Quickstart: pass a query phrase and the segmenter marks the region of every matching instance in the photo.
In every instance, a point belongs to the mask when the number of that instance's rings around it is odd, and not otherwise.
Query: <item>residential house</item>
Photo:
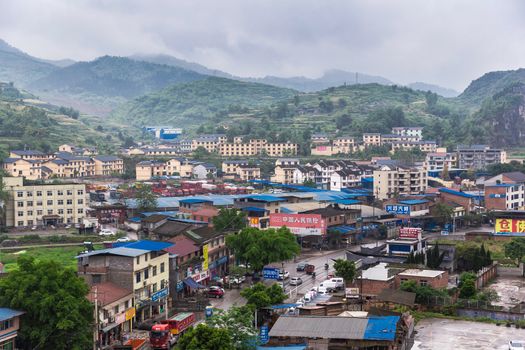
[[[9,308],[0,308],[0,349],[5,350],[12,350],[16,349],[16,339],[18,335],[18,331],[20,327],[20,318],[25,312],[16,310]]]
[[[490,165],[504,163],[506,162],[506,152],[501,149],[493,149],[485,145],[475,145],[469,146],[461,145],[457,147],[458,161],[458,167],[461,169],[486,169]]]
[[[93,159],[95,166],[95,176],[110,176],[116,174],[124,174],[124,169],[123,160],[115,156],[95,156]]]
[[[381,200],[392,198],[399,195],[408,195],[421,194],[425,192],[428,186],[427,172],[424,168],[389,165],[386,165],[373,172],[373,185],[375,197]]]
[[[203,164],[199,164],[194,166],[192,170],[193,176],[197,178],[198,179],[202,179],[215,178],[217,175],[217,169],[214,164],[204,163]]]
[[[448,170],[456,167],[457,157],[457,153],[437,152],[430,152],[426,154],[425,165],[429,171],[442,171],[446,166]]]
[[[485,206],[486,210],[523,210],[525,205],[525,184],[513,184],[501,183],[503,184],[485,185],[484,195],[485,199]]]

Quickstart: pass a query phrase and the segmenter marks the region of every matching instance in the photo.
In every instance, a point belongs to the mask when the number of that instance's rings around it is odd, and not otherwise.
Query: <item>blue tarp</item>
[[[400,318],[399,316],[384,316],[380,317],[369,317],[366,329],[362,339],[369,340],[385,340],[394,341],[396,334],[397,324]]]
[[[240,209],[244,211],[260,212],[264,212],[267,211],[263,208],[253,207],[249,206],[251,207],[245,207]]]
[[[340,232],[338,233],[346,234],[348,233],[356,230],[356,228],[351,226],[345,225],[341,225],[343,226],[339,226],[331,227],[327,230],[331,231]]]
[[[187,278],[183,280],[184,284],[186,284],[189,288],[194,289],[202,289],[206,288],[206,287],[194,281],[191,277],[187,277]]]
[[[295,307],[299,305],[300,304],[290,303],[288,304],[279,304],[270,306],[271,309],[285,309]]]
[[[116,242],[112,244],[114,248],[118,247],[122,247],[142,250],[151,251],[159,251],[167,248],[173,245],[173,243],[157,241],[141,240],[142,241],[130,242]]]

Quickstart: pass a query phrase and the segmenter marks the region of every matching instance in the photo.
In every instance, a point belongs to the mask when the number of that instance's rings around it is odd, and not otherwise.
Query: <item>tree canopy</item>
[[[148,211],[157,208],[157,198],[153,192],[150,185],[142,184],[142,186],[137,189],[135,196],[137,203],[137,210],[142,211]]]
[[[65,350],[74,349],[83,350],[92,347],[93,307],[86,297],[89,293],[89,289],[85,282],[77,276],[74,270],[62,267],[59,263],[52,261],[35,261],[32,257],[22,257],[18,259],[18,269],[10,272],[6,278],[0,279],[0,306],[26,311],[19,333],[19,337],[24,349],[50,349]]]
[[[238,234],[226,236],[226,244],[240,261],[250,264],[255,271],[261,271],[265,265],[290,259],[300,252],[300,248],[296,241],[295,237],[288,228],[284,227],[277,229],[268,229],[263,231],[256,228],[249,227],[242,229]]]
[[[335,274],[336,276],[341,277],[344,279],[346,284],[348,284],[352,282],[355,277],[356,271],[355,263],[352,261],[340,259],[336,259],[334,264]]]
[[[234,306],[226,311],[218,309],[214,309],[214,315],[206,321],[207,325],[217,328],[222,328],[227,329],[232,339],[233,344],[236,349],[245,350],[255,348],[255,340],[257,336],[257,330],[254,326],[254,309],[249,306],[238,307]]]
[[[416,281],[412,280],[408,280],[410,281],[405,281],[401,283],[400,289],[408,292],[412,292],[416,294],[416,303],[427,304],[431,302],[433,297],[448,297],[446,290],[441,290],[435,289],[427,285],[423,286],[419,285]]]
[[[236,350],[230,332],[225,328],[218,328],[205,324],[199,324],[198,326],[187,330],[178,341],[176,348],[180,350],[201,350],[205,349],[210,350]]]
[[[280,285],[275,283],[268,287],[260,282],[249,288],[246,288],[241,291],[241,296],[247,299],[247,305],[250,305],[258,309],[272,305],[279,304],[286,300],[287,296],[283,291]]]
[[[232,209],[224,208],[219,211],[219,215],[213,218],[213,224],[215,229],[222,232],[227,231],[233,232],[234,231],[238,231],[246,227],[247,221],[245,213],[236,209]]]

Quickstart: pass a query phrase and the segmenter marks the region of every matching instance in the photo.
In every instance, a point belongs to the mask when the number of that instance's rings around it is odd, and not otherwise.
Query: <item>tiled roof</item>
[[[9,308],[0,308],[0,321],[4,321],[10,319],[14,317],[19,316],[25,313],[26,312],[16,310]]]
[[[170,247],[165,249],[168,253],[173,254],[180,256],[185,256],[199,251],[200,247],[196,245],[194,241],[187,237],[183,235],[179,235],[175,237],[168,241],[174,244]]]
[[[102,306],[108,305],[123,298],[127,296],[132,296],[132,291],[120,287],[111,282],[103,282],[105,283],[96,284],[91,287],[91,291],[88,296],[88,300],[94,302],[96,298],[100,302]]]
[[[122,160],[120,158],[116,156],[109,155],[107,156],[97,156],[93,158],[102,162],[109,162]]]

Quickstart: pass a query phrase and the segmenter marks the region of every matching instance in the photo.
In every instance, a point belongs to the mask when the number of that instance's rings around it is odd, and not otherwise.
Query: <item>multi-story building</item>
[[[227,139],[226,135],[222,134],[207,134],[203,135],[200,135],[196,138],[192,140],[191,150],[194,151],[201,146],[209,152],[217,152],[218,148],[221,143],[226,143]]]
[[[95,156],[93,159],[95,167],[95,176],[110,176],[114,174],[123,174],[124,170],[123,160],[115,156]]]
[[[426,170],[422,168],[412,167],[390,166],[386,165],[373,172],[373,182],[374,194],[378,199],[382,200],[395,197],[399,195],[411,195],[424,193],[428,187]]]
[[[43,160],[50,159],[54,157],[52,154],[47,154],[39,151],[33,150],[12,150],[11,152],[10,150],[9,158],[17,158],[29,160]]]
[[[201,163],[203,164],[198,164],[194,166],[192,170],[193,176],[195,178],[200,179],[215,178],[217,175],[217,169],[214,164],[205,163]]]
[[[394,152],[398,150],[407,150],[418,149],[422,152],[427,153],[432,152],[436,152],[437,148],[437,145],[435,141],[395,141],[391,143],[391,152]]]
[[[47,172],[46,177],[73,178],[77,177],[94,176],[95,174],[95,163],[92,158],[84,156],[79,156],[65,152],[57,152],[56,158],[49,160],[43,164],[43,172]]]
[[[523,210],[525,205],[525,186],[522,184],[497,184],[493,185],[486,185],[484,194],[485,196],[485,208],[488,210]]]
[[[247,160],[236,160],[232,161],[223,161],[222,166],[223,177],[235,179],[235,180],[246,181],[260,179],[261,177],[261,171],[259,165]]]
[[[488,146],[484,145],[477,145],[467,146],[461,145],[457,147],[458,161],[458,167],[461,169],[485,169],[488,165],[505,163],[506,159],[506,152],[501,149],[492,149]]]
[[[457,153],[437,152],[430,152],[426,154],[425,164],[428,171],[440,171],[447,167],[447,169],[452,169],[456,167],[457,157]]]
[[[252,156],[266,153],[266,155],[273,157],[278,156],[297,155],[298,145],[290,142],[280,143],[268,143],[266,139],[252,139],[247,142],[242,142],[242,139],[236,139],[237,142],[229,143],[223,142],[218,145],[218,151],[221,156],[230,157],[235,157]]]
[[[146,181],[155,177],[166,176],[178,176],[186,178],[192,178],[194,167],[203,163],[182,158],[173,158],[165,162],[159,161],[143,161],[136,164],[136,181]]]
[[[20,318],[25,312],[20,311],[8,308],[0,308],[0,349],[5,350],[12,350],[16,349],[16,343],[17,333],[20,327]]]
[[[84,279],[90,287],[105,282],[111,282],[121,288],[132,291],[136,310],[136,320],[140,322],[166,311],[169,281],[169,254],[165,251],[172,243],[156,241],[136,241],[138,242],[127,243],[115,248],[97,250],[77,256],[78,275]]]
[[[381,134],[379,133],[364,133],[363,136],[363,143],[365,147],[374,146],[380,146],[382,145]]]
[[[332,143],[334,147],[338,152],[339,153],[351,153],[357,151],[358,147],[358,145],[354,137],[348,136],[344,136],[342,137],[338,137],[334,139]]]
[[[59,146],[58,151],[61,152],[65,152],[81,156],[93,156],[98,154],[96,147],[79,147],[74,145],[64,144]]]
[[[4,159],[2,164],[2,168],[9,174],[16,177],[23,177],[29,180],[37,180],[42,178],[42,164],[46,161],[41,159],[34,159],[12,158],[11,157]]]
[[[414,140],[414,141],[418,141],[422,140],[422,137],[423,127],[393,127],[392,130],[392,134],[394,134],[402,136],[408,136],[415,139]]]
[[[327,134],[321,133],[313,133],[311,136],[311,143],[314,144],[325,144],[329,142],[329,138]]]
[[[9,197],[6,203],[6,225],[9,227],[19,227],[40,226],[66,224],[81,224],[86,215],[87,196],[84,184],[74,184],[24,185],[23,178],[17,177],[4,177],[4,185]]]

